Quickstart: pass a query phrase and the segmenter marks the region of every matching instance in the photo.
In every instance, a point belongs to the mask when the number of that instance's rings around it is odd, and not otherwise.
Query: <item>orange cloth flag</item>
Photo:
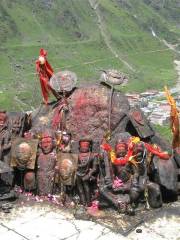
[[[167,98],[167,100],[171,107],[170,118],[170,125],[173,135],[172,145],[173,149],[178,148],[176,147],[180,147],[180,137],[179,120],[179,112],[177,108],[176,103],[174,99],[171,95],[169,91],[165,85],[164,90],[165,88],[165,94]]]

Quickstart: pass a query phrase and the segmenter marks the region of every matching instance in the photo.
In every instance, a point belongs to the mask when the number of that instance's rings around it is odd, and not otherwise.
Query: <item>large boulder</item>
[[[155,135],[154,131],[140,109],[131,109],[127,98],[124,94],[116,90],[112,92],[110,88],[107,87],[100,84],[91,86],[78,88],[73,91],[68,98],[69,107],[69,111],[66,117],[66,126],[67,130],[71,132],[74,141],[78,141],[83,138],[89,138],[96,142],[100,142],[108,130],[109,120],[109,112],[110,100],[111,102],[111,122],[112,142],[115,141],[119,133],[124,132],[129,132],[130,134],[139,136],[143,139],[148,139]],[[46,105],[41,105],[39,109],[34,112],[32,118],[32,130],[37,131],[37,128],[51,127],[53,117],[56,110],[58,106],[57,102]],[[111,98],[111,93],[112,95],[112,101]]]

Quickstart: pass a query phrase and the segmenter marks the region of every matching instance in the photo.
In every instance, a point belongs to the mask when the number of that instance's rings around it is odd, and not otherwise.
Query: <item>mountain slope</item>
[[[39,48],[43,47],[48,50],[48,59],[54,68],[55,72],[62,69],[68,69],[77,73],[79,82],[87,82],[98,81],[101,69],[115,68],[125,73],[129,76],[130,80],[126,90],[142,91],[151,88],[162,88],[164,84],[173,85],[176,80],[176,75],[173,62],[176,57],[175,53],[165,46],[162,39],[166,39],[170,43],[177,44],[180,36],[177,19],[167,18],[167,13],[171,14],[172,9],[167,7],[159,10],[155,8],[150,0],[71,0],[2,0],[0,4],[0,39],[1,43],[0,50],[1,57],[0,62],[1,75],[0,76],[0,108],[6,108],[12,110],[27,110],[41,102],[41,98],[38,79],[35,74],[35,60],[38,56],[39,52]]]

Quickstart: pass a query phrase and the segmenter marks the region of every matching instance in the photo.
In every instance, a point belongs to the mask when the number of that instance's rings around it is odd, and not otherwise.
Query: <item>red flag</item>
[[[54,72],[51,66],[47,60],[46,58],[47,54],[47,51],[43,50],[45,49],[40,49],[40,54],[38,60],[36,62],[36,70],[39,76],[41,87],[41,89],[45,104],[49,103],[48,102],[49,92],[53,90],[52,89],[50,85],[49,86],[49,81],[52,76]]]

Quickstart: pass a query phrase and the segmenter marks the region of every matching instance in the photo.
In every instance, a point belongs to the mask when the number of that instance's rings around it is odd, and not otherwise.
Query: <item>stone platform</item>
[[[108,228],[91,221],[76,220],[73,215],[68,209],[64,210],[50,204],[44,204],[36,202],[32,204],[22,202],[17,204],[15,203],[10,213],[5,213],[0,209],[0,239],[3,240],[117,240],[125,239],[136,240],[144,239],[149,240],[156,239],[180,240],[180,202],[167,205],[157,212],[157,215],[138,226],[129,233],[126,237],[112,231]],[[141,229],[142,233],[137,233],[137,229]]]

